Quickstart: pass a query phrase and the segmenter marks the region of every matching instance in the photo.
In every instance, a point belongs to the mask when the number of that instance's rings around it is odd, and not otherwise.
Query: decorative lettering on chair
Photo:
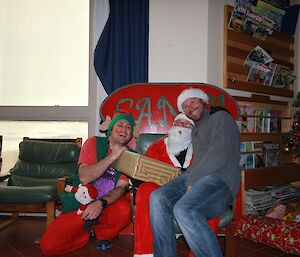
[[[238,107],[235,101],[227,92],[220,88],[210,85],[199,83],[182,84],[176,83],[165,84],[163,83],[142,83],[138,84],[134,84],[122,87],[109,95],[102,103],[100,113],[103,120],[107,115],[112,116],[115,111],[121,109],[129,109],[140,127],[140,133],[166,133],[172,125],[173,119],[178,111],[177,108],[177,97],[183,89],[192,87],[201,89],[208,94],[210,104],[215,107],[225,107],[232,115],[236,119],[238,116]]]
[[[218,107],[220,106],[226,108],[225,101],[225,96],[222,94],[218,95],[214,97],[210,94],[208,94],[210,105],[214,107]]]
[[[138,124],[141,124],[143,118],[146,117],[148,122],[148,126],[151,127],[156,128],[157,126],[157,124],[153,124],[152,122],[151,103],[150,97],[146,97],[139,100],[136,105],[136,110],[141,110],[139,116],[138,120]],[[144,103],[142,107],[140,107],[140,105],[144,100]],[[145,112],[146,106],[148,110],[148,112]]]
[[[168,107],[170,111],[173,115],[174,117],[176,116],[176,112],[172,106],[165,97],[162,97],[158,100],[157,104],[157,108],[163,110],[163,120],[159,120],[159,123],[161,127],[165,127],[168,123],[167,108]]]

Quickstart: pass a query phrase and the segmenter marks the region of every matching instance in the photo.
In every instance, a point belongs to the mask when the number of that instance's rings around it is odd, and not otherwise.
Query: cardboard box
[[[124,151],[119,158],[112,165],[112,167],[121,172],[133,178],[148,182],[153,182],[159,185],[162,185],[166,183],[179,175],[180,168],[174,166],[139,154],[127,151]]]

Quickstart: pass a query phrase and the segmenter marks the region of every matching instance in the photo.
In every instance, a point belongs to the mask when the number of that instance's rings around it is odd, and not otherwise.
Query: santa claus
[[[194,122],[185,115],[181,113],[174,118],[173,125],[166,136],[154,142],[149,148],[146,154],[147,156],[173,165],[181,168],[181,172],[184,172],[185,170],[191,163],[193,150],[191,140],[191,134]],[[139,187],[136,196],[136,206],[134,226],[134,257],[153,257],[153,243],[149,212],[149,201],[150,193],[159,187],[156,183],[144,182]],[[213,230],[216,231],[217,227],[217,219],[209,222]]]

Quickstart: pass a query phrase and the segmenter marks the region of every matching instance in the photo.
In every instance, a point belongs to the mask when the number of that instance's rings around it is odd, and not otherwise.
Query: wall
[[[149,51],[149,82],[207,82],[207,52],[208,14],[208,0],[188,0],[184,1],[180,0],[150,0],[150,16]]]

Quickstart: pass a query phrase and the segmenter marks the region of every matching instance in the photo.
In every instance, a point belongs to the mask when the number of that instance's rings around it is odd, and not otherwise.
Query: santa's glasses
[[[190,122],[186,121],[175,120],[173,123],[174,126],[182,127],[187,128],[192,128],[193,126]]]

